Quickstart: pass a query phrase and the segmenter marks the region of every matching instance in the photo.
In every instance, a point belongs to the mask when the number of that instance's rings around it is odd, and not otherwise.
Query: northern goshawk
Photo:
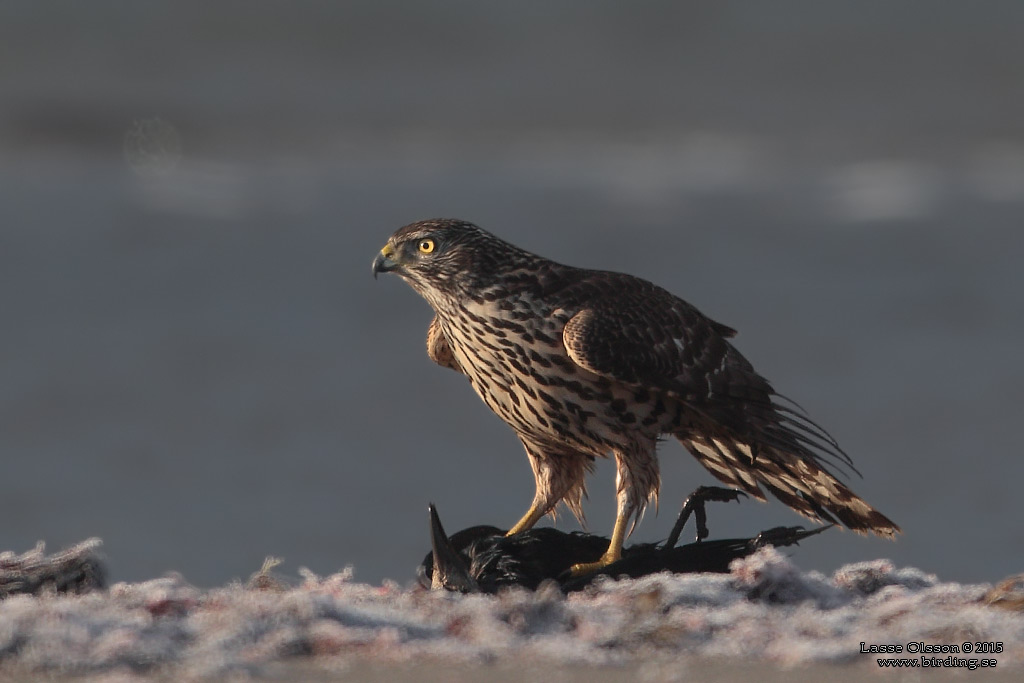
[[[736,331],[705,316],[691,305],[650,282],[626,274],[569,267],[521,250],[466,221],[439,219],[413,223],[395,231],[373,262],[373,273],[396,272],[424,298],[436,312],[427,332],[427,353],[433,361],[464,374],[483,401],[516,432],[527,453],[537,488],[528,513],[507,532],[511,535],[529,528],[562,501],[581,520],[586,476],[596,457],[616,457],[617,515],[609,547],[598,563],[573,567],[578,574],[618,561],[624,539],[649,502],[656,499],[661,484],[655,446],[660,435],[673,434],[716,478],[764,502],[762,487],[809,519],[842,524],[859,532],[892,537],[900,528],[836,479],[825,460],[853,467],[834,439],[796,408],[783,404],[771,386],[728,341]]]

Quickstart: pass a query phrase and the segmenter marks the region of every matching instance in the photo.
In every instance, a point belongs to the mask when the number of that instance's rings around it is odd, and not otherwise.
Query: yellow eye
[[[418,248],[421,253],[428,254],[433,252],[435,248],[435,244],[434,240],[430,239],[423,239],[418,243]]]

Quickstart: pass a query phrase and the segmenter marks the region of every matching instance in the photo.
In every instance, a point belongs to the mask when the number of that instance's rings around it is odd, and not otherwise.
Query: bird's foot
[[[586,563],[579,563],[571,566],[569,572],[572,577],[579,577],[588,575],[602,570],[621,559],[621,553],[614,554],[607,552],[596,562]]]
[[[529,529],[533,527],[536,523],[544,514],[541,508],[534,502],[527,512],[510,530],[505,533],[505,537],[510,537]]]
[[[682,530],[692,513],[695,517],[695,523],[697,528],[696,541],[699,542],[708,537],[709,533],[706,522],[707,518],[705,504],[710,501],[721,502],[739,501],[739,496],[747,497],[747,494],[739,490],[714,486],[700,486],[685,500],[679,516],[664,546],[666,550],[675,547]]]
[[[738,489],[715,486],[700,486],[690,494],[687,501],[691,500],[705,502],[713,501],[716,502],[725,502],[738,501],[740,496],[748,497],[746,493]]]

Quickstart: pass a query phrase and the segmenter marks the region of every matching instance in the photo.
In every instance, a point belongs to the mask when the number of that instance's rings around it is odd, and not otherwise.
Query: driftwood
[[[661,544],[638,544],[624,549],[622,559],[600,571],[581,576],[572,576],[569,570],[572,565],[597,561],[608,546],[608,538],[580,532],[567,533],[550,528],[536,528],[506,538],[504,530],[489,526],[470,527],[449,536],[445,533],[434,504],[429,505],[431,549],[418,570],[420,583],[426,587],[453,591],[493,593],[502,588],[516,586],[535,589],[545,582],[554,582],[565,592],[581,590],[599,576],[634,577],[665,571],[679,573],[712,572],[725,573],[734,559],[747,556],[764,546],[788,546],[828,529],[831,525],[808,530],[801,527],[775,527],[748,538],[708,541],[705,506],[708,501],[738,501],[739,491],[717,487],[701,487],[688,497],[668,539]],[[697,541],[676,547],[681,531],[691,514],[696,517]]]
[[[17,594],[73,593],[79,594],[106,587],[106,571],[98,551],[101,542],[97,539],[89,539],[63,551],[47,556],[42,542],[32,550],[19,555],[9,551],[0,553],[0,599]]]

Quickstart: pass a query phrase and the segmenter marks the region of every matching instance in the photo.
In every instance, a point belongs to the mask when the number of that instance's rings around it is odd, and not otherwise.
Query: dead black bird
[[[566,533],[552,528],[535,528],[507,537],[505,530],[490,526],[474,526],[447,537],[433,503],[429,507],[432,552],[425,557],[418,571],[420,583],[426,587],[468,593],[473,592],[494,593],[504,587],[519,586],[535,590],[545,580],[553,580],[566,592],[582,589],[600,575],[637,577],[664,571],[680,573],[727,572],[730,561],[748,555],[764,545],[787,546],[825,530],[831,525],[805,530],[801,527],[775,527],[750,538],[706,541],[708,534],[705,507],[707,501],[738,501],[739,491],[717,487],[701,487],[688,497],[668,539],[662,544],[638,544],[624,549],[622,559],[592,574],[574,577],[570,570],[573,565],[597,560],[607,548],[608,538],[579,532]],[[680,532],[692,513],[696,517],[697,542],[676,547]]]

